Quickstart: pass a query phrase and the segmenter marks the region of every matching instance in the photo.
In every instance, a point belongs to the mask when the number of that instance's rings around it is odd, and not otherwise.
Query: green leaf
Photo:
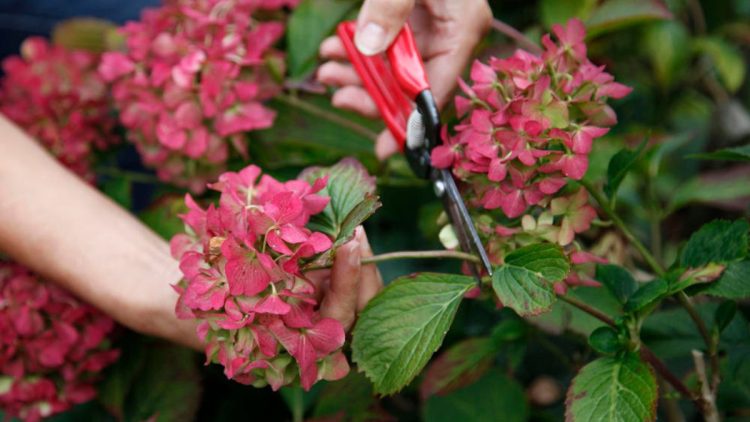
[[[252,132],[252,140],[248,144],[250,155],[266,168],[277,168],[283,165],[307,166],[316,163],[329,163],[346,156],[369,157],[374,159],[373,151],[374,139],[382,126],[379,122],[364,118],[353,113],[335,109],[331,104],[329,97],[321,95],[302,95],[295,97],[281,95],[268,103],[277,113],[273,126],[268,129]]]
[[[465,293],[477,284],[473,277],[448,274],[422,273],[397,279],[382,290],[363,310],[353,332],[352,359],[374,384],[375,391],[380,394],[393,394],[409,384],[427,363],[434,352],[439,348]]]
[[[356,159],[346,158],[335,165],[327,168],[317,167],[308,168],[300,174],[300,177],[312,183],[318,178],[328,177],[327,185],[319,194],[330,197],[330,202],[323,212],[312,217],[309,225],[311,229],[323,232],[332,236],[338,245],[346,242],[353,234],[355,228],[375,212],[381,205],[378,199],[374,194],[376,186],[374,177],[370,176],[367,171]]]
[[[536,325],[546,332],[555,335],[560,335],[567,331],[571,331],[588,337],[593,330],[604,325],[601,321],[563,301],[557,300],[549,312],[536,316],[527,318],[531,323]],[[622,305],[607,288],[582,286],[567,290],[567,295],[585,303],[609,315],[618,315],[622,313]]]
[[[130,333],[131,338],[122,342],[123,347],[121,359],[110,368],[100,389],[100,399],[110,411],[122,421],[129,422],[148,420],[163,422],[193,420],[200,404],[201,389],[200,376],[197,365],[196,354],[188,349],[135,335]]]
[[[508,377],[499,369],[495,369],[474,384],[444,396],[433,396],[426,402],[424,410],[424,421],[429,422],[453,422],[457,421],[488,422],[495,422],[499,420],[506,422],[522,422],[527,420],[529,411],[525,396],[522,388],[516,381]]]
[[[377,399],[374,395],[372,385],[363,374],[352,371],[342,380],[325,384],[318,398],[313,414],[314,418],[321,418],[327,416],[340,416],[351,422],[361,422],[378,420]]]
[[[497,351],[493,339],[486,337],[478,337],[465,339],[447,349],[431,362],[424,374],[420,387],[420,395],[423,401],[435,394],[443,395],[471,384],[478,380],[490,369]]]
[[[623,304],[627,302],[628,298],[638,289],[638,284],[627,270],[619,266],[611,264],[598,264],[596,267],[595,279],[600,282]]]
[[[505,264],[513,266],[522,267],[536,273],[541,277],[550,281],[561,281],[566,277],[570,269],[570,265],[561,248],[557,245],[549,243],[540,243],[523,247],[510,252],[505,258]]]
[[[593,331],[589,337],[588,341],[592,348],[597,351],[604,354],[613,354],[621,350],[623,345],[618,335],[617,331],[608,326],[600,327]]]
[[[565,278],[570,268],[569,262],[559,246],[548,243],[542,243],[522,247],[508,254],[505,258],[505,264],[495,270],[492,280],[492,286],[500,302],[513,309],[521,316],[537,315],[549,310],[556,299],[551,282],[559,281]]]
[[[745,145],[737,147],[722,149],[708,153],[694,154],[688,157],[693,158],[708,160],[735,161],[750,162],[750,145]]]
[[[688,68],[686,64],[690,57],[689,52],[689,44],[690,36],[685,26],[680,21],[661,21],[648,25],[644,32],[642,40],[642,50],[648,57],[652,65],[657,82],[664,88],[668,88],[674,85]]]
[[[126,209],[130,209],[132,204],[131,193],[131,183],[127,176],[119,176],[115,177],[107,177],[105,181],[101,185],[101,189],[104,194]]]
[[[570,19],[573,18],[586,19],[596,5],[597,0],[542,0],[539,6],[541,15],[541,19],[544,26],[549,28],[553,23],[564,24]]]
[[[70,50],[84,50],[96,53],[101,53],[109,49],[107,41],[111,34],[116,33],[118,28],[115,23],[105,20],[87,17],[79,17],[65,20],[55,25],[52,32],[52,42],[56,45],[64,47]]]
[[[609,198],[614,198],[620,185],[628,173],[639,160],[644,149],[648,142],[648,139],[644,139],[635,150],[624,148],[616,153],[610,160],[607,170],[607,181],[604,187],[605,192]]]
[[[714,326],[720,334],[729,324],[734,318],[736,314],[737,308],[737,303],[733,301],[725,301],[719,305],[714,315]]]
[[[338,22],[342,20],[346,15],[356,7],[357,3],[351,0],[302,0],[289,18],[287,34],[287,55],[290,78],[295,79],[302,79],[314,70],[318,56],[318,51],[322,41],[333,32]]]
[[[507,265],[495,269],[492,279],[492,287],[501,303],[517,312],[520,316],[533,316],[549,311],[556,300],[552,285],[543,279],[536,273],[526,268]]]
[[[640,286],[638,290],[632,294],[632,295],[625,304],[623,308],[625,312],[630,312],[639,311],[654,303],[669,293],[669,284],[665,279],[657,278]]]
[[[750,196],[750,183],[747,183],[747,177],[743,174],[738,176],[726,178],[719,180],[710,180],[697,177],[690,179],[671,192],[670,199],[666,214],[670,214],[687,205],[694,203],[704,203],[710,205],[717,202],[737,199]]]
[[[588,37],[594,37],[599,35],[626,27],[656,20],[670,19],[672,15],[661,2],[654,0],[609,0],[594,10],[590,17],[586,22],[587,32]]]
[[[637,422],[652,421],[656,419],[657,385],[652,369],[634,354],[627,354],[620,357],[605,357],[595,360],[583,367],[573,380],[567,394],[566,405],[566,422],[582,421],[590,421]]]
[[[184,223],[179,217],[179,215],[188,211],[183,198],[171,196],[160,199],[150,207],[139,214],[140,220],[163,238],[168,240],[175,235],[184,231]]]
[[[695,38],[693,45],[696,51],[709,57],[714,66],[719,78],[730,93],[734,93],[740,88],[745,77],[746,69],[746,65],[740,50],[730,43],[720,38],[714,37]]]
[[[709,285],[705,290],[701,290],[701,293],[724,298],[738,300],[750,297],[750,260],[743,260],[743,261],[731,263],[727,267],[720,278]]]
[[[739,260],[747,256],[748,252],[748,233],[750,225],[746,220],[737,220],[733,222],[728,220],[715,220],[703,226],[696,232],[692,234],[680,256],[680,266],[687,268],[697,268],[712,263],[726,263]]]

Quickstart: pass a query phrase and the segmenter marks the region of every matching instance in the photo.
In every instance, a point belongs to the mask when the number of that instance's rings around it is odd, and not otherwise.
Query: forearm
[[[55,160],[4,118],[0,118],[0,250],[44,276],[62,285],[86,301],[98,307],[121,323],[137,331],[197,347],[192,323],[176,319],[173,310],[178,295],[169,286],[181,277],[176,261],[170,256],[168,244],[117,205],[59,165]]]

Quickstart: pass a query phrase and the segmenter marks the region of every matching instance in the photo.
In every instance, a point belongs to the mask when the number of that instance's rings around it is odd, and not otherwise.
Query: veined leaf
[[[620,185],[628,173],[639,160],[644,149],[649,139],[644,139],[635,150],[625,148],[617,152],[610,160],[607,170],[607,181],[604,187],[605,192],[609,198],[614,198]]]
[[[748,232],[750,228],[750,224],[745,220],[730,221],[726,220],[715,220],[703,226],[697,231],[692,234],[680,256],[680,266],[687,268],[697,268],[712,263],[726,263],[739,260],[748,255]]]
[[[452,322],[463,295],[477,283],[473,277],[448,274],[422,273],[411,276],[400,278],[391,283],[368,304],[361,314],[353,332],[352,359],[373,383],[376,392],[382,394],[393,394],[409,384],[427,363],[432,355],[440,346]]]
[[[506,264],[525,268],[539,274],[542,277],[550,281],[560,281],[566,277],[570,269],[570,265],[561,248],[557,245],[549,243],[540,243],[527,246],[514,250],[505,257]]]
[[[600,282],[622,303],[626,303],[628,299],[638,288],[637,283],[632,276],[626,269],[616,265],[608,264],[598,264],[596,267],[595,279]]]
[[[745,299],[750,297],[750,260],[743,260],[743,261],[731,263],[727,267],[720,278],[709,285],[705,290],[699,292],[706,294],[731,299]]]
[[[657,278],[642,285],[632,294],[624,306],[624,312],[630,312],[639,311],[654,303],[669,293],[669,284],[665,279]]]
[[[346,158],[335,165],[327,168],[317,167],[309,168],[300,174],[300,178],[307,180],[311,183],[320,178],[328,177],[327,185],[319,194],[330,197],[330,202],[323,212],[312,217],[308,226],[312,229],[326,233],[334,237],[336,244],[341,244],[347,241],[353,234],[355,228],[375,212],[380,205],[378,198],[374,194],[376,186],[374,177],[370,176],[367,171],[356,159]]]
[[[566,422],[582,421],[642,422],[656,420],[657,384],[652,369],[634,354],[627,354],[620,357],[605,357],[597,359],[583,367],[573,380],[567,394],[566,405]]]

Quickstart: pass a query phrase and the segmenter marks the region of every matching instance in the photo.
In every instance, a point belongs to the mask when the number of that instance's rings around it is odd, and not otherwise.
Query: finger
[[[319,68],[317,75],[318,81],[326,85],[341,87],[349,85],[361,85],[362,83],[358,75],[352,66],[334,61],[323,63]]]
[[[376,157],[381,161],[386,159],[395,153],[399,151],[399,147],[395,139],[392,134],[387,130],[382,131],[376,140],[375,151]]]
[[[320,56],[327,59],[333,60],[344,61],[348,60],[348,56],[341,40],[338,36],[332,36],[325,39],[321,44],[319,51]]]
[[[375,264],[366,264],[361,267],[361,273],[358,300],[357,311],[361,311],[372,298],[382,289],[383,283],[381,274]],[[363,228],[359,225],[355,239],[359,241],[361,258],[374,256],[365,232]]]
[[[472,57],[474,49],[491,25],[492,19],[492,13],[486,1],[482,0],[455,2],[432,2],[433,8],[432,13],[438,16],[454,16],[456,20],[452,24],[444,29],[446,36],[439,42],[426,43],[423,50],[427,59],[425,66],[436,101],[440,107],[444,106],[451,98],[459,77]]]
[[[345,86],[335,92],[332,98],[332,103],[335,107],[350,110],[372,118],[376,118],[380,116],[377,106],[364,88],[357,86]]]
[[[336,256],[332,270],[330,283],[328,291],[321,305],[321,316],[337,319],[348,332],[354,321],[357,304],[361,265],[360,246],[358,241],[352,240],[338,250]]]
[[[358,16],[357,25],[354,40],[357,47],[362,54],[371,55],[382,53],[391,43],[403,26],[414,6],[414,0],[365,0]]]

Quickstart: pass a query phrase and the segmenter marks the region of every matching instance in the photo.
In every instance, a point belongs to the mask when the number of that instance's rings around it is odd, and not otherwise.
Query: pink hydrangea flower
[[[468,82],[458,81],[465,96],[456,97],[456,106],[460,119],[452,134],[445,137],[445,143],[432,151],[433,166],[451,169],[462,182],[466,202],[474,207],[480,233],[486,241],[486,247],[494,264],[501,265],[505,255],[516,248],[539,242],[552,242],[564,247],[567,254],[574,257],[574,269],[566,283],[577,285],[589,282],[578,271],[583,262],[578,262],[583,255],[575,241],[576,235],[588,230],[596,215],[585,189],[569,186],[568,182],[582,179],[586,173],[593,144],[617,122],[614,112],[607,104],[608,98],[623,98],[631,89],[619,83],[600,66],[593,65],[586,56],[585,27],[575,18],[564,25],[554,25],[551,34],[543,36],[544,52],[539,56],[519,49],[508,58],[491,57],[488,63],[474,62]]]
[[[198,336],[206,342],[206,359],[224,365],[226,376],[243,383],[259,386],[270,385],[274,390],[298,380],[306,390],[320,379],[335,380],[348,374],[349,366],[341,350],[345,339],[343,327],[338,321],[319,316],[317,287],[300,272],[304,265],[331,249],[332,241],[328,236],[305,228],[311,216],[322,212],[328,203],[328,198],[317,194],[327,184],[325,179],[316,180],[312,185],[302,180],[293,180],[283,183],[261,173],[259,168],[251,165],[239,172],[223,173],[211,187],[221,193],[218,206],[211,204],[204,210],[187,194],[186,201],[189,210],[183,217],[187,233],[175,236],[171,242],[173,256],[179,260],[184,280],[175,287],[180,296],[176,311],[180,318],[193,318],[199,321]]]
[[[21,46],[21,55],[6,58],[2,64],[5,75],[0,82],[0,111],[43,145],[64,165],[86,180],[93,181],[94,175],[90,168],[92,151],[96,148],[102,148],[117,140],[113,130],[117,121],[112,116],[105,83],[97,73],[98,55],[83,51],[72,51],[59,46],[50,45],[44,38],[32,37],[25,40]]]
[[[36,421],[68,409],[77,404],[91,400],[96,395],[95,384],[101,371],[117,359],[120,351],[109,348],[108,338],[114,327],[113,320],[54,285],[43,282],[22,266],[4,261],[0,261],[0,381],[0,407],[9,415],[28,421]]]
[[[120,113],[120,121],[128,129],[127,137],[138,149],[146,165],[155,168],[160,179],[187,187],[198,193],[204,191],[207,180],[212,180],[223,171],[231,149],[246,157],[246,132],[271,127],[276,114],[262,103],[280,91],[280,84],[274,79],[271,68],[283,64],[283,54],[272,47],[284,32],[283,23],[275,21],[261,21],[256,16],[261,12],[295,6],[298,0],[198,0],[167,0],[162,7],[144,11],[140,21],[127,23],[121,30],[126,42],[126,51],[105,53],[98,69],[102,77],[112,83],[114,100]]]

